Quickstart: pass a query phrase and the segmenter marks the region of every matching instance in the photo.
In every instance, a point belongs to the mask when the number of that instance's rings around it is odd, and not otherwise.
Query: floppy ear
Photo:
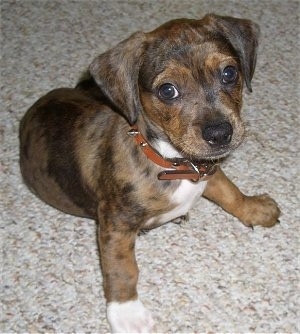
[[[132,126],[136,121],[139,113],[142,108],[139,96],[138,79],[139,71],[141,66],[144,49],[145,33],[138,32],[120,43],[112,49],[102,54],[95,58],[89,68],[91,74],[103,92],[110,101],[127,120]]]
[[[258,41],[259,36],[260,32],[259,26],[250,20],[234,18],[233,17],[221,16],[211,14],[207,16],[207,17],[212,19],[214,24],[221,33],[230,43],[236,52],[240,60],[242,72],[243,73],[246,85],[249,91],[252,92],[251,82],[254,72],[256,64]]]

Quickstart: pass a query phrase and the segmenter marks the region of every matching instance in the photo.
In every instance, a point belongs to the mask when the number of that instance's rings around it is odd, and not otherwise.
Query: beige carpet
[[[103,333],[108,331],[96,243],[94,222],[62,214],[42,203],[29,192],[21,181],[18,164],[18,123],[25,111],[36,99],[49,90],[61,86],[74,86],[80,74],[97,54],[109,48],[136,30],[148,31],[167,20],[178,17],[200,18],[207,12],[251,18],[261,25],[262,35],[257,68],[253,84],[253,94],[245,94],[244,115],[248,125],[248,136],[245,142],[227,161],[224,168],[231,177],[242,189],[250,194],[268,192],[278,201],[282,211],[281,224],[271,229],[256,228],[252,231],[214,205],[204,200],[199,201],[192,210],[190,222],[183,226],[167,225],[139,238],[137,244],[137,256],[141,271],[139,289],[141,298],[153,313],[159,331],[166,333],[199,332],[232,332],[296,333],[299,329],[299,189],[299,1],[222,1],[181,0],[141,1],[136,0],[26,1],[1,1],[1,6],[1,156],[1,266],[1,332],[35,333],[52,332],[92,332]]]

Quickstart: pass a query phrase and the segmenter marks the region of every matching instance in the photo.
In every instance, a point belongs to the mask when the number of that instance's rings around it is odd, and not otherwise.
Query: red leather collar
[[[158,174],[158,180],[168,180],[187,179],[197,183],[201,179],[205,180],[205,177],[209,176],[215,173],[217,168],[217,163],[212,161],[203,162],[199,163],[194,163],[186,159],[179,158],[173,159],[165,159],[151,146],[140,132],[136,126],[134,126],[126,133],[130,136],[134,138],[137,144],[143,151],[147,158],[154,162],[156,164],[164,168],[168,168],[168,170],[163,171]]]

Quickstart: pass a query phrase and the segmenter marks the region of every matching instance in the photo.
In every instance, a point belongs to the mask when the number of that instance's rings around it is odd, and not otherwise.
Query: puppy
[[[148,33],[138,32],[94,60],[89,68],[91,77],[80,82],[76,88],[63,88],[52,91],[40,99],[28,110],[20,124],[20,162],[23,178],[30,189],[45,202],[69,214],[95,219],[99,228],[98,237],[105,295],[107,302],[107,316],[112,332],[152,332],[153,321],[150,313],[139,300],[137,290],[138,270],[134,251],[137,234],[142,230],[153,228],[187,214],[197,196],[201,195],[219,205],[247,226],[252,227],[258,225],[269,227],[277,223],[280,212],[275,202],[266,195],[250,197],[243,194],[224,174],[217,163],[240,145],[244,136],[244,126],[241,119],[242,93],[244,83],[251,92],[251,80],[255,69],[259,29],[256,24],[248,20],[212,15],[208,15],[200,20],[179,19],[171,21]]]

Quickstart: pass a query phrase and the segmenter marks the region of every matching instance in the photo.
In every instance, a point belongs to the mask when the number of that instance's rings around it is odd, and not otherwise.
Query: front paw
[[[251,227],[259,225],[265,227],[271,227],[275,225],[275,224],[279,222],[280,210],[278,207],[276,202],[271,198],[265,194],[264,195],[254,196],[244,198],[244,202],[241,208],[241,212],[240,219],[244,225]]]
[[[110,325],[112,333],[152,333],[154,328],[154,322],[152,318],[151,314],[143,305],[141,301],[137,299],[133,301],[129,301],[122,303],[114,302],[110,302],[107,307],[107,315],[108,321]]]

